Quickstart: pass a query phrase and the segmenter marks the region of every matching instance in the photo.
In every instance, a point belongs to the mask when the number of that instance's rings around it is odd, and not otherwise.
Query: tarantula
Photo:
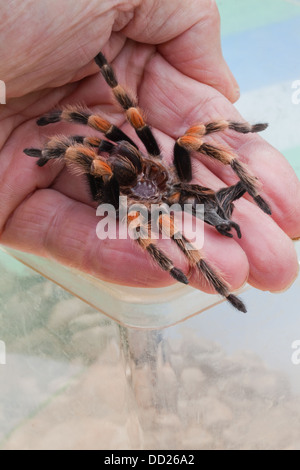
[[[259,194],[257,180],[230,150],[217,148],[203,141],[205,136],[227,129],[244,134],[264,130],[268,124],[250,124],[221,120],[204,124],[200,123],[192,126],[175,142],[173,165],[167,166],[163,160],[160,148],[135,99],[119,84],[113,69],[101,52],[94,58],[106,82],[112,90],[114,96],[123,109],[129,122],[146,149],[147,156],[141,152],[135,142],[120,129],[102,117],[82,107],[72,106],[54,110],[38,119],[37,125],[42,126],[63,121],[86,125],[104,134],[105,138],[76,136],[66,137],[57,136],[50,139],[42,149],[29,148],[24,150],[25,155],[38,158],[37,165],[42,167],[53,159],[61,159],[69,166],[78,170],[86,175],[92,198],[100,203],[111,203],[118,211],[120,195],[128,197],[128,221],[134,224],[136,229],[149,233],[150,225],[149,219],[141,219],[138,212],[130,209],[139,201],[150,208],[151,204],[165,203],[169,206],[176,203],[183,207],[188,202],[192,204],[193,214],[197,217],[196,204],[204,204],[204,221],[208,224],[214,226],[218,232],[230,238],[234,229],[240,239],[241,233],[238,224],[231,220],[234,207],[233,202],[241,197],[247,192],[265,213],[272,214],[269,206]],[[158,220],[159,229],[161,233],[167,232],[187,258],[191,268],[198,269],[214,289],[240,311],[246,312],[245,306],[241,300],[230,292],[224,280],[204,258],[202,252],[192,245],[192,249],[187,249],[188,239],[177,229],[173,215],[161,214]],[[191,184],[192,176],[191,156],[193,152],[198,152],[230,166],[239,178],[238,183],[215,192],[208,188],[195,184]],[[187,277],[157,245],[156,241],[148,237],[140,237],[135,240],[152,258],[160,267],[181,283],[188,284]]]

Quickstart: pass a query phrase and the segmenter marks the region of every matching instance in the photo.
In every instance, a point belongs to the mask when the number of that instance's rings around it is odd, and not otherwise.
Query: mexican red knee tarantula
[[[219,149],[204,142],[203,138],[207,135],[228,129],[241,133],[258,132],[266,128],[268,124],[257,124],[252,126],[248,124],[222,120],[205,124],[197,124],[189,128],[184,135],[175,141],[173,166],[167,166],[163,161],[160,148],[150,128],[145,122],[136,100],[120,85],[113,70],[101,52],[94,58],[104,78],[147,151],[147,155],[143,154],[132,140],[120,129],[99,115],[81,107],[71,106],[53,111],[38,119],[37,124],[42,126],[63,121],[86,125],[104,134],[105,138],[76,136],[68,137],[54,137],[48,141],[42,150],[31,148],[23,150],[26,155],[38,158],[37,165],[42,167],[53,159],[61,159],[69,166],[75,168],[87,176],[91,195],[96,202],[113,204],[115,208],[119,209],[119,195],[128,197],[128,219],[136,228],[149,232],[150,220],[141,220],[139,212],[129,209],[139,201],[150,208],[151,204],[163,203],[170,206],[176,203],[183,207],[186,202],[192,203],[193,213],[197,217],[196,204],[204,204],[204,221],[213,226],[223,235],[231,237],[233,228],[241,239],[241,232],[238,224],[231,220],[234,201],[240,198],[247,192],[264,212],[271,214],[270,208],[259,194],[256,177],[250,175],[246,168],[230,150]],[[167,232],[187,258],[191,267],[198,269],[214,289],[240,311],[247,312],[242,300],[230,293],[228,286],[221,277],[204,258],[202,253],[196,247],[187,249],[188,240],[176,228],[173,215],[161,214],[159,218],[159,229],[161,233]],[[197,151],[230,166],[239,178],[239,183],[215,192],[211,189],[190,183],[192,176],[191,153]],[[157,245],[154,239],[141,237],[135,240],[152,258],[159,266],[179,282],[188,284],[187,277]]]

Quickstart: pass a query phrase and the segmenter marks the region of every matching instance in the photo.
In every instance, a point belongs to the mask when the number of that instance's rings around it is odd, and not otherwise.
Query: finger
[[[51,185],[61,170],[61,165],[52,165],[46,168],[42,171],[36,164],[35,159],[30,158],[23,153],[22,149],[25,148],[26,137],[33,127],[24,125],[22,129],[15,131],[12,137],[7,143],[1,151],[0,156],[0,172],[1,176],[0,195],[0,235],[4,228],[5,224],[11,213],[32,193],[38,188],[46,188]]]
[[[215,1],[209,0],[202,0],[200,5],[198,0],[190,0],[183,5],[182,0],[174,0],[170,2],[160,1],[143,1],[137,9],[133,18],[122,32],[140,43],[157,44],[158,51],[178,70],[202,83],[209,84],[217,89],[232,101],[237,101],[239,94],[238,85],[223,57],[221,48],[220,33],[220,15]]]
[[[268,144],[261,138],[257,136],[253,136],[246,138],[244,143],[241,143],[240,138],[233,140],[229,135],[222,138],[214,139],[217,146],[232,143],[239,158],[239,159],[245,163],[253,175],[257,177],[259,181],[258,185],[261,195],[270,205],[272,212],[272,218],[282,229],[286,233],[293,239],[299,237],[300,233],[300,225],[299,221],[300,211],[300,184],[297,176],[287,160],[283,156],[280,152]],[[207,167],[212,171],[223,181],[228,185],[232,184],[236,181],[236,177],[231,169],[222,165],[215,165],[208,159],[204,159]],[[252,200],[249,195],[245,196],[252,202]]]
[[[49,87],[60,86],[73,80],[91,61],[99,48],[107,42],[110,37],[116,13],[110,2],[90,2],[66,0],[62,3],[50,1],[41,3],[26,1],[20,10],[20,8],[11,9],[9,5],[2,5],[1,13],[6,20],[5,39],[6,48],[1,48],[0,59],[2,66],[2,77],[7,85],[7,97],[19,97],[38,89]],[[19,30],[23,31],[22,37],[15,33]],[[36,19],[32,29],[32,17]],[[66,10],[68,14],[68,22],[65,16]]]
[[[263,213],[259,208],[250,201],[246,201],[244,198],[234,203],[235,207],[232,219],[240,225],[242,232],[242,238],[239,239],[235,236],[236,241],[244,251],[247,256],[250,269],[249,279],[248,282],[252,285],[263,290],[268,290],[274,292],[282,291],[287,288],[293,283],[297,276],[299,267],[297,255],[293,243],[272,218]],[[224,183],[201,162],[193,160],[193,166],[194,182],[200,181],[200,183],[216,190],[224,187]],[[232,263],[236,262],[236,258],[232,257],[227,251],[227,241],[230,242],[227,238],[222,238],[224,245],[218,247],[218,233],[216,238],[212,239],[213,234],[216,230],[205,225],[205,233],[209,233],[209,237],[205,237],[206,247],[212,240],[215,245],[216,253],[220,254],[220,250],[225,250],[221,259],[226,263],[221,266],[222,273],[229,264],[232,268]],[[164,149],[170,158],[172,150],[172,139],[168,139],[161,135],[159,141],[162,141]],[[235,264],[234,270],[240,271],[239,265]],[[213,252],[213,246],[208,252],[211,256]],[[213,259],[217,256],[214,254]],[[222,263],[220,258],[219,262]]]
[[[208,122],[221,118],[237,120],[244,120],[230,103],[214,90],[198,83],[175,70],[160,57],[156,56],[148,65],[145,80],[140,90],[141,106],[148,110],[149,119],[152,124],[175,138],[185,133],[188,127],[197,122]],[[250,170],[258,177],[262,184],[262,194],[271,205],[273,218],[284,231],[291,237],[295,238],[300,235],[300,183],[293,170],[283,156],[257,135],[240,135],[230,131],[218,136],[213,141],[230,145],[240,156],[241,160],[246,162]],[[233,181],[234,176],[231,169],[201,157],[197,156],[221,179],[229,183]]]
[[[0,240],[2,244],[10,245],[18,249],[35,253],[41,256],[51,257],[59,262],[86,272],[109,282],[142,287],[162,287],[173,283],[172,278],[156,266],[146,254],[139,249],[131,239],[121,240],[98,240],[96,233],[97,219],[95,215],[95,210],[81,203],[76,202],[53,190],[47,190],[37,191],[24,201],[12,214],[6,224]],[[221,269],[225,279],[231,284],[232,289],[237,289],[246,281],[249,267],[243,250],[232,240],[226,241],[215,232],[205,238],[205,254],[217,270]],[[188,273],[188,263],[175,244],[170,241],[164,241],[162,246],[180,269]],[[198,288],[211,292],[212,290],[198,274],[194,273],[190,283]],[[233,262],[228,264],[228,253]]]
[[[262,290],[267,290],[273,292],[280,292],[290,287],[297,277],[299,272],[299,264],[297,254],[292,241],[279,227],[275,222],[258,208],[248,201],[244,200],[235,201],[235,209],[233,215],[233,220],[240,225],[242,232],[242,238],[238,240],[239,244],[247,254],[250,270],[248,282],[253,286]]]
[[[206,16],[193,26],[176,38],[159,46],[158,50],[167,61],[178,70],[184,74],[200,82],[211,86],[228,98],[232,102],[237,101],[240,95],[240,91],[239,86],[235,78],[223,56],[221,45],[220,32],[220,19],[217,7],[213,1],[208,3]]]

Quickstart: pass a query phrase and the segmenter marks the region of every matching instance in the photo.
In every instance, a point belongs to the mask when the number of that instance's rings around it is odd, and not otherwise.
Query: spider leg
[[[220,190],[216,192],[210,189],[195,184],[181,183],[176,185],[175,190],[178,198],[175,202],[179,202],[183,210],[186,202],[192,203],[192,212],[194,216],[204,220],[208,224],[213,226],[223,235],[232,238],[233,236],[230,232],[232,228],[237,232],[238,238],[241,238],[241,231],[238,224],[231,220],[232,213],[234,208],[233,202],[243,196],[246,191],[241,180],[237,184]],[[202,211],[197,211],[197,204],[204,204],[204,215]],[[174,203],[171,195],[170,203]]]
[[[215,226],[218,231],[223,235],[232,238],[232,235],[228,232],[230,232],[231,228],[234,228],[237,234],[238,238],[242,238],[241,230],[238,224],[231,219],[234,207],[233,202],[240,198],[245,194],[246,190],[241,180],[238,183],[234,185],[227,188],[223,188],[215,193],[215,197],[218,203],[217,205],[208,204],[208,207],[205,207],[205,222]],[[217,215],[219,219],[215,217]]]
[[[74,174],[85,174],[89,184],[91,195],[95,201],[112,202],[118,209],[119,191],[119,186],[109,162],[100,156],[93,147],[104,148],[106,144],[113,144],[91,137],[86,138],[79,136],[74,136],[70,138],[62,136],[58,136],[50,139],[42,150],[33,148],[24,149],[25,154],[32,157],[38,158],[37,162],[38,166],[43,166],[51,160],[55,160],[59,159],[65,162],[67,166]]]
[[[188,279],[184,274],[179,268],[175,267],[172,261],[157,245],[155,241],[151,239],[149,232],[149,228],[148,221],[144,220],[139,220],[141,219],[140,214],[136,211],[129,211],[128,216],[129,227],[129,231],[140,232],[140,237],[135,239],[136,243],[145,251],[147,252],[159,267],[163,270],[167,272],[177,281],[184,284],[188,284]]]
[[[138,107],[137,100],[129,95],[127,91],[119,84],[113,69],[101,52],[95,57],[95,61],[99,68],[106,82],[112,90],[114,96],[125,112],[129,122],[135,130],[136,133],[145,146],[149,155],[156,157],[160,157],[160,149],[149,125],[145,122],[141,111]]]
[[[193,268],[197,268],[205,278],[209,284],[211,286],[215,289],[217,293],[226,298],[235,308],[244,313],[246,313],[246,308],[242,301],[237,297],[230,293],[228,286],[222,278],[207,262],[204,258],[202,253],[179,231],[174,223],[174,219],[167,214],[162,214],[159,219],[160,228],[161,232],[164,232],[167,236],[171,236],[172,239],[182,251],[189,261],[190,266]]]
[[[46,145],[44,149],[30,148],[25,148],[23,151],[26,155],[31,157],[38,158],[37,165],[41,167],[48,163],[49,160],[54,159],[64,158],[66,150],[70,147],[79,144],[90,147],[95,147],[99,149],[99,151],[105,151],[105,145],[108,144],[113,145],[109,142],[103,141],[96,137],[87,137],[78,135],[74,135],[67,138],[58,136],[50,139]]]
[[[205,216],[204,218],[205,222],[215,226],[218,231],[223,235],[230,237],[233,235],[229,233],[232,227],[235,229],[239,238],[241,238],[241,231],[239,225],[233,221],[231,219],[234,207],[233,202],[243,196],[246,191],[242,181],[237,182],[239,183],[226,188],[223,188],[215,193],[215,199],[217,203],[212,203],[213,199],[209,203],[205,205]]]
[[[236,132],[244,134],[251,133],[256,133],[260,132],[264,130],[268,127],[268,123],[259,123],[252,125],[246,122],[243,123],[225,120],[221,120],[213,122],[206,124],[196,124],[191,127],[186,131],[185,135],[196,135],[199,137],[203,137],[210,134],[224,131],[227,129],[233,130]]]
[[[51,112],[46,114],[37,120],[37,125],[41,127],[54,123],[61,122],[70,122],[88,126],[104,134],[106,138],[112,141],[112,142],[127,141],[133,146],[137,148],[136,144],[119,128],[108,121],[99,115],[93,113],[88,109],[77,106],[67,106],[60,110],[54,110]]]
[[[224,216],[226,215],[220,215],[220,207],[211,203],[207,203],[209,204],[204,204],[204,221],[208,224],[214,226],[219,233],[230,238],[233,238],[231,231],[233,228],[236,232],[239,239],[242,235],[239,225],[235,222]],[[196,210],[193,210],[193,215],[198,217]]]
[[[233,202],[237,200],[243,196],[246,192],[245,186],[241,180],[238,183],[227,188],[223,188],[215,193],[216,198],[222,209],[224,213],[227,218],[231,218],[234,207]]]
[[[196,151],[219,161],[225,165],[230,165],[239,178],[243,183],[244,187],[249,194],[260,208],[267,214],[271,214],[271,209],[267,203],[259,194],[258,181],[256,177],[250,174],[247,168],[243,163],[239,161],[236,155],[228,149],[220,149],[212,145],[203,142],[203,141],[197,134],[186,134],[176,141],[174,151],[174,161],[179,177],[182,181],[190,181],[192,177],[191,164],[191,152]]]

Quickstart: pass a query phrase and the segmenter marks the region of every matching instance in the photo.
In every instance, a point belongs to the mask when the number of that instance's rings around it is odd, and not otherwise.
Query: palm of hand
[[[42,147],[46,137],[55,134],[94,134],[89,130],[65,123],[39,130],[34,119],[58,105],[81,103],[100,113],[119,126],[136,141],[135,133],[125,121],[123,114],[112,101],[110,91],[98,73],[76,83],[71,83],[55,89],[35,93],[11,103],[5,110],[2,120],[2,149],[0,155],[0,173],[2,181],[0,203],[1,225],[1,243],[44,256],[49,256],[109,281],[140,286],[163,286],[172,282],[168,275],[152,264],[146,256],[142,255],[130,240],[97,240],[95,209],[83,179],[70,175],[61,164],[52,163],[41,169],[21,151],[27,146]],[[243,199],[237,202],[233,219],[240,224],[243,235],[242,240],[224,238],[211,228],[206,226],[204,251],[208,260],[220,271],[234,290],[247,280],[260,289],[281,290],[292,282],[298,271],[297,259],[290,237],[298,237],[300,231],[299,204],[300,192],[298,180],[281,155],[255,135],[239,136],[228,132],[209,139],[218,145],[231,145],[263,183],[263,194],[273,210],[272,218],[264,214],[251,202]],[[217,91],[186,76],[173,67],[152,47],[127,43],[113,64],[121,82],[138,94],[141,107],[145,109],[150,123],[167,159],[171,162],[174,139],[185,132],[190,125],[198,121],[208,122],[220,118],[242,120],[231,104]],[[216,189],[237,180],[231,170],[201,157],[194,157],[193,162],[194,182]],[[188,272],[186,261],[176,247],[169,243],[164,247],[183,271]],[[189,282],[196,287],[210,290],[196,271]]]

